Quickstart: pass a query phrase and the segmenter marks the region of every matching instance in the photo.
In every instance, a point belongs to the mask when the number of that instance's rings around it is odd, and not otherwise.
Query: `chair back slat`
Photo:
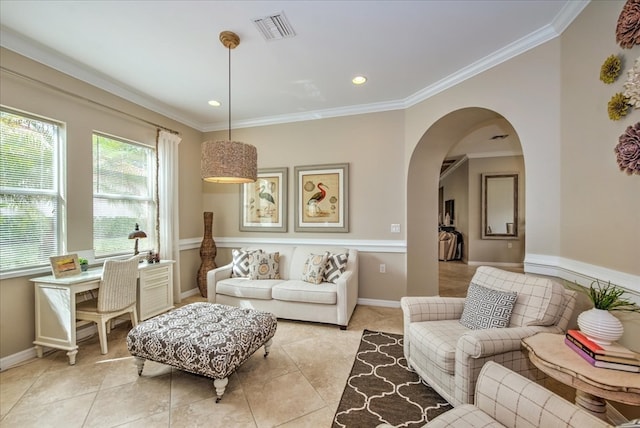
[[[104,264],[103,273],[98,294],[98,312],[110,312],[119,310],[127,307],[136,302],[139,257],[133,257],[127,260],[107,260]]]

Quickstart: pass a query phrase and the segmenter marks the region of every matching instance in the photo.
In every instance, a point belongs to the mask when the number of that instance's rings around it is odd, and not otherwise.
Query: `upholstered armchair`
[[[592,415],[583,409],[567,401],[545,388],[496,363],[487,362],[479,374],[475,394],[475,404],[461,405],[436,417],[421,428],[490,428],[499,427],[503,428],[530,427],[599,428],[614,428],[610,424]],[[382,424],[376,428],[393,428],[389,425]]]
[[[475,384],[479,373],[485,362],[492,360],[532,380],[540,380],[546,377],[531,364],[526,353],[521,347],[521,339],[540,332],[564,333],[574,310],[577,293],[547,278],[510,272],[482,265],[476,270],[466,298],[444,297],[402,297],[401,302],[404,319],[404,354],[408,363],[418,374],[427,383],[452,405],[473,404]]]

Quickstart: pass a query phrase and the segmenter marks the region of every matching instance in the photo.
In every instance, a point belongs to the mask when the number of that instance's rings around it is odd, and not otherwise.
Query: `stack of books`
[[[577,330],[568,330],[565,339],[566,344],[579,355],[593,366],[597,367],[620,370],[631,372],[640,373],[640,354],[634,352],[617,343],[613,343],[609,345],[601,345],[594,342],[581,332]]]

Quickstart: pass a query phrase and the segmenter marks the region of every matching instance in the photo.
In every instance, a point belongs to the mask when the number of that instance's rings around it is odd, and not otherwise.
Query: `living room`
[[[524,271],[562,278],[587,286],[594,277],[623,286],[640,303],[640,269],[636,247],[640,237],[640,180],[619,170],[613,149],[626,128],[637,122],[636,110],[617,122],[607,117],[607,102],[621,87],[625,74],[613,85],[605,85],[597,79],[602,62],[612,54],[624,55],[625,72],[640,54],[640,46],[622,50],[615,41],[615,25],[625,1],[590,2],[560,35],[433,95],[405,109],[233,129],[233,138],[257,146],[259,168],[287,167],[291,178],[294,166],[349,163],[349,233],[296,233],[291,221],[287,233],[239,232],[239,186],[203,183],[199,172],[201,142],[226,138],[226,130],[203,131],[81,81],[6,48],[3,40],[0,105],[60,121],[66,124],[67,152],[67,215],[66,248],[74,250],[92,249],[92,133],[96,130],[153,146],[157,128],[77,98],[82,97],[179,132],[181,139],[178,160],[179,253],[175,279],[177,300],[197,294],[196,277],[200,263],[199,248],[203,233],[202,212],[214,211],[213,231],[218,249],[216,261],[219,266],[231,261],[231,249],[247,245],[280,242],[295,244],[328,242],[360,248],[359,304],[398,308],[401,296],[438,294],[437,224],[438,172],[447,153],[461,137],[458,133],[474,124],[449,123],[443,139],[441,119],[466,107],[487,109],[507,119],[518,134],[524,156],[526,179],[526,245],[523,262]],[[49,273],[47,269],[15,277],[3,276],[0,288],[0,359],[2,366],[34,356],[34,293],[31,278]],[[620,342],[632,348],[640,331],[638,318],[625,318],[625,334]],[[389,224],[401,224],[400,234],[390,233]],[[294,219],[293,203],[289,205],[289,220]],[[32,82],[16,76],[12,71],[30,77]],[[293,195],[294,185],[290,179],[288,192]],[[379,265],[386,265],[386,273],[380,273]]]

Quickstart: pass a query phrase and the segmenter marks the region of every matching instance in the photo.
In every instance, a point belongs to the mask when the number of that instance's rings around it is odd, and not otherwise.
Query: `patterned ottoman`
[[[228,377],[259,348],[264,345],[266,358],[277,327],[277,320],[275,316],[267,312],[209,303],[201,302],[190,304],[167,313],[142,322],[127,334],[127,348],[135,358],[139,376],[142,374],[144,363],[146,359],[169,365],[182,370],[213,378],[218,403],[221,399],[228,382]]]

